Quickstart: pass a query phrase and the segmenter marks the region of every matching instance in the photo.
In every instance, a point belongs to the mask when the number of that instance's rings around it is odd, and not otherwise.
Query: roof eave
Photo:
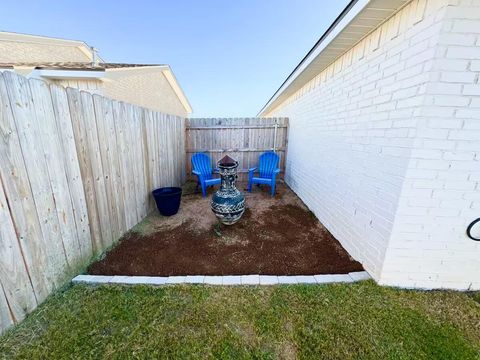
[[[156,65],[133,66],[129,66],[114,68],[116,67],[109,67],[105,68],[110,72],[133,71],[145,70],[148,71],[154,69],[163,69],[161,70],[168,68],[168,65],[158,64],[154,64]]]
[[[307,54],[300,62],[256,116],[265,116],[317,75],[326,68],[339,57],[354,46],[397,11],[411,0],[352,0]],[[360,26],[354,22],[362,22],[362,13],[369,19],[368,25],[363,24]],[[376,13],[374,17],[368,11]]]
[[[174,74],[170,67],[170,66],[167,65],[167,69],[163,70],[163,73],[167,80],[179,99],[182,105],[185,109],[187,113],[188,114],[192,114],[193,110],[184,92]]]
[[[105,75],[105,70],[80,69],[34,69],[29,75],[30,78],[38,78],[57,79],[55,80],[64,79],[102,79]]]

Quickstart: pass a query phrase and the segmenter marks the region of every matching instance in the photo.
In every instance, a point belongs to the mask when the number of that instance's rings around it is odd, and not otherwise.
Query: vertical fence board
[[[25,267],[11,215],[2,184],[0,182],[0,281],[2,285],[2,291],[0,291],[0,295],[4,300],[0,299],[0,318],[5,325],[9,325],[9,321],[17,321],[23,319],[28,311],[33,310],[37,303],[31,282]]]
[[[84,117],[82,111],[82,106],[80,96],[80,92],[74,89],[68,88],[67,95],[72,121],[72,125],[81,175],[82,177],[89,221],[92,244],[92,251],[97,254],[102,248],[102,236],[98,211],[95,198],[94,179],[93,180],[91,160],[87,140]]]
[[[174,165],[175,153],[175,137],[174,139],[175,133],[174,118],[172,115],[168,115],[167,122],[168,126],[169,126],[168,130],[168,134],[173,134],[167,137],[168,142],[167,145],[169,160],[170,179],[174,179],[175,177]],[[175,186],[176,184],[177,183],[173,183],[170,185]]]
[[[152,128],[152,115],[150,110],[146,109],[142,113],[143,118],[142,129],[143,134],[144,156],[144,165],[146,185],[146,189],[150,192],[156,187],[156,179],[158,170],[156,165],[155,150],[154,132]],[[154,207],[154,202],[152,196],[148,196],[148,211],[152,211]]]
[[[44,299],[53,288],[53,283],[42,270],[47,266],[48,259],[37,214],[22,152],[8,95],[4,74],[0,74],[0,153],[0,176],[2,185],[8,199],[12,219],[23,255],[22,257],[15,260],[19,262],[25,262],[27,267],[32,268],[29,276],[35,292],[35,296],[39,302]],[[25,306],[26,311],[35,307],[32,302],[28,302],[31,306]],[[15,104],[14,106],[21,106],[21,104]]]
[[[161,186],[161,180],[162,172],[160,166],[162,160],[160,150],[160,144],[161,134],[158,122],[158,113],[151,113],[151,127],[153,134],[152,140],[153,140],[152,148],[154,152],[155,169],[155,183],[154,188],[157,188]]]
[[[157,114],[157,126],[158,132],[160,136],[158,143],[159,149],[159,153],[161,160],[166,165],[162,168],[161,177],[161,186],[168,186],[168,167],[167,148],[167,144],[166,140],[168,135],[166,127],[165,114]]]
[[[80,93],[82,112],[84,115],[84,124],[86,132],[88,150],[91,161],[93,184],[95,191],[95,198],[97,206],[100,223],[100,227],[102,239],[102,243],[101,250],[111,245],[113,241],[112,230],[111,232],[112,227],[110,222],[109,209],[106,191],[105,177],[103,169],[99,143],[95,113],[93,103],[92,94],[82,91]]]
[[[138,181],[137,195],[138,207],[138,211],[139,221],[143,220],[146,216],[148,212],[147,188],[145,179],[143,137],[142,126],[142,118],[141,109],[138,107],[134,107],[133,110],[134,126],[133,133],[135,137],[134,139],[133,146],[135,149],[135,156],[134,163]]]
[[[117,212],[115,189],[115,162],[112,154],[116,151],[113,139],[115,134],[113,120],[113,115],[107,104],[104,104],[103,98],[97,95],[93,95],[93,101],[95,113],[95,118],[97,127],[98,143],[99,150],[102,167],[103,180],[108,210],[107,212],[110,226],[110,230],[112,233],[112,240],[117,238],[121,235],[119,219]]]
[[[92,255],[92,243],[86,201],[75,142],[69,106],[67,96],[64,88],[53,84],[50,88],[54,109],[56,124],[57,122],[58,135],[61,142],[61,152],[63,156],[65,170],[70,194],[70,199],[74,216],[78,241],[81,255],[78,260],[80,263],[89,259]]]
[[[5,75],[10,103],[15,104],[12,108],[23,156],[26,164],[27,176],[28,176],[42,235],[38,240],[42,242],[40,246],[44,248],[46,257],[45,268],[41,270],[45,273],[47,278],[56,286],[60,285],[67,268],[67,260],[61,237],[54,199],[49,179],[48,166],[45,159],[44,150],[40,135],[41,133],[28,80],[22,77]]]
[[[0,330],[2,329],[6,329],[15,324],[15,320],[10,310],[9,305],[7,301],[5,292],[1,283],[0,281]]]
[[[128,145],[131,136],[129,135],[128,120],[126,109],[126,104],[119,102],[113,102],[114,118],[116,129],[118,152],[120,167],[120,172],[122,180],[122,189],[124,196],[124,211],[127,229],[133,227],[136,223],[137,216],[135,194],[135,187],[133,175],[133,169],[131,169],[130,148]]]
[[[117,215],[118,227],[121,235],[123,234],[128,230],[125,209],[125,196],[123,186],[122,167],[120,157],[120,145],[118,142],[117,124],[115,120],[115,102],[109,101],[109,99],[103,98],[104,106],[107,107],[111,114],[111,122],[108,135],[111,137],[111,152],[110,157],[113,161],[112,168],[112,176],[114,176],[113,182],[114,186],[115,203]]]
[[[132,187],[131,190],[133,195],[133,199],[132,210],[134,212],[135,216],[134,222],[137,223],[140,218],[140,208],[139,204],[140,202],[140,198],[138,193],[139,189],[139,175],[137,171],[136,157],[137,155],[136,147],[134,143],[135,141],[135,121],[133,107],[129,104],[125,104],[126,115],[125,118],[126,132],[127,138],[125,139],[127,143],[129,157],[127,162],[130,174],[131,174]]]
[[[126,131],[125,135],[128,135],[125,139],[128,149],[128,155],[127,163],[129,171],[131,175],[131,186],[130,190],[133,196],[132,210],[131,211],[135,214],[134,223],[137,223],[141,219],[140,214],[140,206],[141,200],[139,192],[140,187],[140,183],[138,170],[137,165],[137,148],[135,142],[136,140],[134,110],[131,104],[125,104],[126,115],[125,118],[125,127]]]
[[[48,173],[48,177],[54,201],[55,211],[59,228],[60,232],[60,241],[63,247],[70,272],[71,274],[77,267],[77,261],[81,253],[70,196],[63,156],[62,148],[55,118],[52,99],[48,85],[42,81],[30,81],[34,107],[40,132],[38,134],[43,146]]]
[[[103,108],[106,114],[107,126],[106,126],[108,139],[103,139],[109,142],[109,147],[108,166],[110,166],[110,173],[112,180],[114,201],[116,209],[117,223],[119,234],[115,237],[117,238],[127,231],[124,209],[124,197],[122,183],[122,178],[120,172],[119,151],[119,146],[117,142],[116,127],[114,117],[113,102],[103,97],[99,97],[103,103]]]
[[[135,208],[137,216],[136,222],[139,222],[142,218],[142,201],[141,180],[142,182],[138,160],[139,162],[138,141],[137,132],[136,130],[138,125],[135,110],[129,103],[128,108],[129,120],[128,122],[130,134],[130,141],[129,145],[131,150],[130,155],[130,165],[133,176],[134,183],[135,203]]]

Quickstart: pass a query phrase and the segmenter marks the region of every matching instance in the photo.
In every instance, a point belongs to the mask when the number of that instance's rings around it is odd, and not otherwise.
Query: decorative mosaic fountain
[[[238,162],[226,155],[220,160],[217,164],[221,178],[221,188],[212,196],[211,206],[212,210],[222,223],[226,225],[231,225],[237,222],[243,214],[245,210],[245,196],[237,189],[235,185],[237,177],[237,172]]]

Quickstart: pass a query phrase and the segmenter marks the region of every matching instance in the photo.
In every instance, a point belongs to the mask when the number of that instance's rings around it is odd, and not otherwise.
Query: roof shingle
[[[0,63],[0,68],[28,67],[31,67],[37,69],[64,70],[100,70],[122,68],[141,67],[162,66],[162,64],[139,64],[117,63],[99,63],[94,65],[90,62],[18,62],[16,63]]]

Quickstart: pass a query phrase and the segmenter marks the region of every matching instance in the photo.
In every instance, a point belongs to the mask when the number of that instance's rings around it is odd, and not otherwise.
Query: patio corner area
[[[389,359],[409,358],[422,359],[477,359],[480,351],[480,297],[478,292],[429,291],[407,290],[383,287],[364,277],[361,265],[352,258],[283,182],[279,182],[276,197],[271,197],[268,189],[258,187],[246,195],[247,209],[241,223],[231,226],[220,225],[209,209],[211,196],[203,197],[191,181],[184,185],[180,212],[172,217],[164,217],[154,211],[88,267],[86,275],[79,275],[69,284],[54,293],[20,324],[5,332],[0,341],[0,355],[4,359],[83,358],[115,358],[119,355],[136,358],[247,359],[356,359],[360,358]],[[237,186],[243,190],[246,184],[241,183]]]
[[[195,188],[195,182],[187,182],[184,186],[180,211],[173,217],[163,217],[155,210],[143,221],[126,234],[113,249],[105,254],[88,268],[88,274],[112,276],[137,276],[178,277],[193,276],[193,280],[201,283],[201,276],[217,276],[246,275],[250,281],[260,282],[259,275],[269,275],[272,282],[278,276],[303,276],[305,282],[315,275],[332,274],[345,274],[363,271],[362,265],[350,257],[340,244],[323,226],[296,195],[280,180],[274,197],[270,196],[269,188],[255,186],[251,193],[246,191],[247,183],[237,183],[238,188],[245,191],[246,210],[238,224],[228,226],[220,223],[210,209],[211,195],[214,189],[209,189],[208,196],[203,198]]]

